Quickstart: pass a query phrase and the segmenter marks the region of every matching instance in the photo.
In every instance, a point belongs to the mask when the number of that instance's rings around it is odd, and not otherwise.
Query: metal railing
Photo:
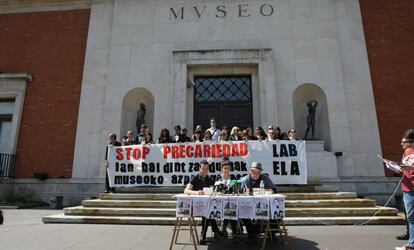
[[[14,171],[14,167],[15,163],[16,155],[10,154],[0,153],[0,183],[2,182],[5,177],[13,177]]]

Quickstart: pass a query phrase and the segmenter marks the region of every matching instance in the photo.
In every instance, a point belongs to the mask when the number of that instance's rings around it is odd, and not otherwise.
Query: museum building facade
[[[414,123],[414,107],[408,105],[413,81],[413,49],[410,43],[413,39],[414,20],[409,10],[414,8],[413,1],[361,0],[239,0],[229,1],[207,0],[47,0],[16,1],[0,1],[0,151],[13,165],[12,178],[4,178],[0,199],[23,194],[36,196],[45,201],[59,194],[69,197],[67,203],[74,203],[86,196],[93,196],[103,191],[106,136],[112,132],[124,136],[128,130],[136,131],[136,114],[142,102],[146,109],[145,121],[156,138],[163,127],[171,129],[178,124],[192,131],[198,123],[208,127],[209,117],[215,117],[220,125],[247,127],[277,125],[284,131],[294,127],[302,139],[306,131],[307,101],[316,99],[316,140],[307,142],[308,174],[309,182],[335,186],[342,191],[351,191],[383,201],[394,189],[398,180],[385,170],[377,154],[396,160],[400,157],[400,135]]]

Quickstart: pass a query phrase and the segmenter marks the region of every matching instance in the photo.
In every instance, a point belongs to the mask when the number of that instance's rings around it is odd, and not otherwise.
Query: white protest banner
[[[192,197],[193,201],[193,216],[195,217],[199,216],[203,216],[205,217],[208,213],[208,209],[209,199],[204,196],[201,196],[197,197]]]
[[[238,212],[239,218],[241,218],[250,219],[254,217],[254,204],[253,200],[250,196],[246,196],[244,197],[239,197],[238,202]]]
[[[253,200],[254,202],[255,212],[253,218],[257,220],[270,218],[269,217],[269,198],[256,197],[255,196]]]
[[[237,220],[238,218],[238,197],[236,196],[226,196],[223,200],[223,219],[233,220]]]
[[[206,217],[209,219],[217,220],[221,220],[222,218],[223,207],[222,204],[223,203],[221,198],[219,197],[211,197],[213,198],[209,199],[209,208],[208,213]]]
[[[271,217],[273,219],[283,219],[285,216],[285,206],[284,197],[271,197],[270,199]]]
[[[253,161],[260,162],[264,170],[275,184],[307,184],[306,152],[304,141],[284,141],[253,141],[231,142],[219,142],[155,144],[114,147],[108,147],[108,168],[110,187],[156,186],[183,186],[190,182],[191,178],[198,174],[200,161],[205,159],[210,163],[208,175],[219,176],[221,168],[220,163],[225,156],[231,160],[231,174],[237,179],[249,173],[249,167]]]
[[[192,207],[192,199],[188,197],[185,197],[181,196],[177,198],[176,217],[191,217],[192,215],[191,211]]]

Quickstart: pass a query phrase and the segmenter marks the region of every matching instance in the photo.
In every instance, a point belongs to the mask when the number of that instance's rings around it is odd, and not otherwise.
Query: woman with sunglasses
[[[235,126],[236,127],[233,127],[230,134],[229,141],[241,141],[242,139],[243,138],[239,136],[239,129],[240,131],[239,127]]]
[[[295,128],[294,130],[293,128],[288,131],[288,136],[289,140],[296,140],[296,133]]]
[[[403,179],[400,186],[403,193],[403,197],[405,208],[407,214],[407,218],[409,229],[409,237],[408,244],[401,247],[396,247],[395,250],[405,250],[414,249],[414,129],[408,129],[405,133],[401,141],[401,146],[403,150],[402,163],[400,167],[403,174]]]
[[[258,127],[256,127],[255,131],[256,131],[255,135],[258,141],[259,140],[266,140],[267,136],[265,132],[264,133],[264,129],[260,126]]]

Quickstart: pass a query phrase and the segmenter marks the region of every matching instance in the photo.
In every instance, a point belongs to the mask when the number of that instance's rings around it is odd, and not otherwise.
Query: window
[[[195,77],[196,90],[195,97],[195,102],[250,102],[252,97],[251,86],[251,76],[209,76],[207,77]]]

